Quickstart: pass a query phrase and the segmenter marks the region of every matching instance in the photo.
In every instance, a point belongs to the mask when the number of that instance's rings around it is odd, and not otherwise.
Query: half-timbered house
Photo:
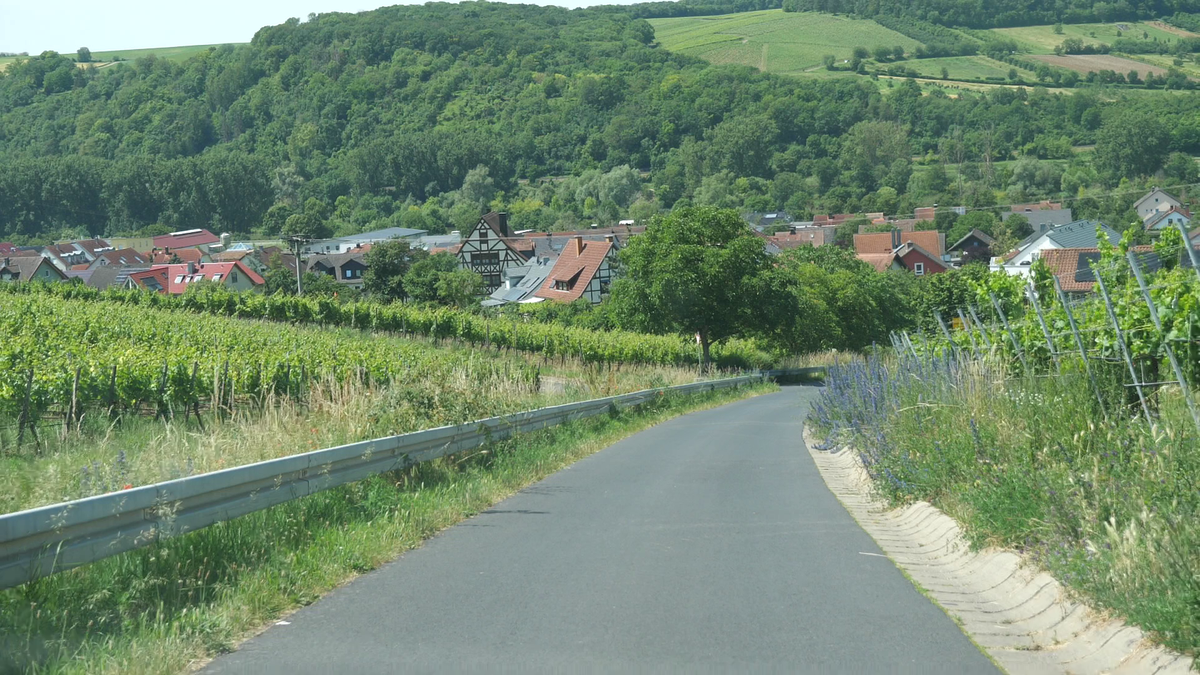
[[[584,297],[593,304],[599,304],[608,293],[613,278],[616,249],[615,236],[609,235],[605,241],[585,241],[582,236],[573,237],[561,253],[549,275],[534,296],[558,302],[572,302]]]
[[[505,270],[525,265],[532,255],[533,247],[531,243],[514,238],[509,231],[507,221],[507,214],[492,212],[481,217],[477,224],[464,238],[457,251],[457,255],[461,267],[478,273],[483,277],[485,293],[489,294],[501,287],[503,283]]]

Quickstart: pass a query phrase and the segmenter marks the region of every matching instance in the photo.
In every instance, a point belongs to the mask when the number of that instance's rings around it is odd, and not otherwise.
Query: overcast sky
[[[0,52],[27,52],[35,54],[50,50],[66,53],[85,45],[93,51],[248,42],[259,28],[284,22],[290,17],[306,18],[309,14],[335,11],[356,12],[394,4],[419,4],[415,2],[364,0],[206,0],[200,2],[183,2],[179,0],[117,0],[113,2],[97,2],[93,0],[0,0]],[[597,4],[627,4],[634,0],[544,0],[536,3],[575,7]]]

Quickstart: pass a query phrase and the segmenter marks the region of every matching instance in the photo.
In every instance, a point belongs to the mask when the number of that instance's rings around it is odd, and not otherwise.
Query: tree
[[[1172,152],[1163,167],[1163,174],[1173,182],[1179,184],[1189,184],[1196,183],[1200,178],[1195,160],[1188,154],[1180,152]]]
[[[428,256],[427,252],[421,249],[412,249],[408,240],[398,239],[374,244],[363,259],[368,268],[364,274],[364,289],[373,296],[383,299],[396,301],[406,299],[409,295],[405,288],[405,277],[415,263]]]
[[[489,174],[489,168],[483,165],[479,165],[466,173],[460,192],[461,199],[477,207],[479,211],[485,209],[495,196],[496,190],[493,179]]]
[[[869,58],[871,52],[864,46],[857,46],[853,48],[852,54],[854,59],[860,61]]]
[[[1170,131],[1157,115],[1135,110],[1127,110],[1105,119],[1097,133],[1094,164],[1101,174],[1107,178],[1111,184],[1115,184],[1122,178],[1132,178],[1150,175],[1163,166],[1170,146]]]
[[[827,54],[822,57],[822,62],[824,66],[828,70],[835,70],[836,58],[833,54]]]
[[[873,50],[873,55],[876,61],[882,63],[891,60],[892,54],[892,50],[886,46],[880,45]]]
[[[481,294],[483,287],[482,277],[473,271],[460,269],[458,259],[452,254],[444,252],[422,257],[413,263],[403,279],[403,288],[408,297],[417,302],[433,302],[450,305],[463,306],[473,303],[477,296]]]
[[[947,67],[943,66],[940,71],[941,78],[945,80],[945,79],[949,79],[949,72]]]
[[[1053,31],[1054,35],[1061,35],[1064,33],[1064,29],[1063,24],[1060,22],[1054,24]]]
[[[905,51],[903,46],[897,45],[892,48],[892,56],[891,54],[893,60],[903,60],[905,57]]]
[[[614,283],[610,300],[622,325],[633,329],[660,333],[673,332],[697,336],[704,364],[710,362],[710,346],[727,339],[767,329],[783,316],[770,316],[773,300],[770,291],[772,265],[761,241],[735,210],[710,207],[686,207],[652,220],[643,235],[632,238],[620,254],[624,275]]]
[[[1019,78],[1019,74],[1016,68],[1010,68],[1007,74],[1007,76],[1010,81],[1014,81]]]
[[[88,63],[92,62],[93,58],[89,48],[85,47],[80,47],[77,51],[77,61],[80,63]]]

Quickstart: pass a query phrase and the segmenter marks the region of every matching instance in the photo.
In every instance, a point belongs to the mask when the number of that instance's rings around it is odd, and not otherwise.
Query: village
[[[429,234],[422,230],[397,227],[326,239],[285,242],[233,242],[229,234],[217,235],[206,229],[185,230],[148,238],[98,238],[61,242],[47,246],[19,246],[0,242],[0,282],[75,282],[97,289],[139,289],[179,296],[195,283],[217,284],[236,291],[264,291],[268,269],[327,275],[340,287],[362,291],[371,248],[381,242],[403,240],[414,250],[455,256],[461,269],[475,272],[482,278],[482,306],[587,300],[594,305],[606,298],[619,266],[617,253],[629,239],[645,231],[645,225],[622,219],[617,226],[567,232],[512,231],[505,213],[489,212],[468,233]],[[839,245],[838,233],[856,222],[858,231],[851,236],[855,256],[879,272],[898,270],[918,276],[935,275],[973,262],[987,264],[992,271],[1027,277],[1035,260],[1043,260],[1067,293],[1089,293],[1095,281],[1088,264],[1099,257],[1099,236],[1116,245],[1122,234],[1104,221],[1075,220],[1069,207],[1047,200],[1007,207],[999,213],[1001,223],[1019,215],[1033,231],[1010,250],[997,250],[997,238],[975,228],[951,242],[935,227],[939,211],[966,216],[966,207],[921,207],[909,218],[886,217],[883,213],[818,215],[810,221],[795,221],[785,212],[744,214],[756,235],[763,239],[766,252],[773,255],[798,247]],[[1200,246],[1200,228],[1192,229],[1192,215],[1182,200],[1156,187],[1133,205],[1149,238],[1169,228],[1185,230],[1193,247]],[[1138,246],[1139,253],[1151,254],[1151,246]]]

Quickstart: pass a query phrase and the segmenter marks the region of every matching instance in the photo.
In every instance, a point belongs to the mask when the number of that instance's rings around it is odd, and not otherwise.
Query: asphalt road
[[[633,436],[554,475],[449,530],[392,563],[354,581],[208,665],[207,673],[564,672],[764,670],[797,673],[994,673],[998,672],[945,614],[916,591],[828,491],[803,445],[801,423],[816,388],[791,386],[781,392],[678,418]]]

